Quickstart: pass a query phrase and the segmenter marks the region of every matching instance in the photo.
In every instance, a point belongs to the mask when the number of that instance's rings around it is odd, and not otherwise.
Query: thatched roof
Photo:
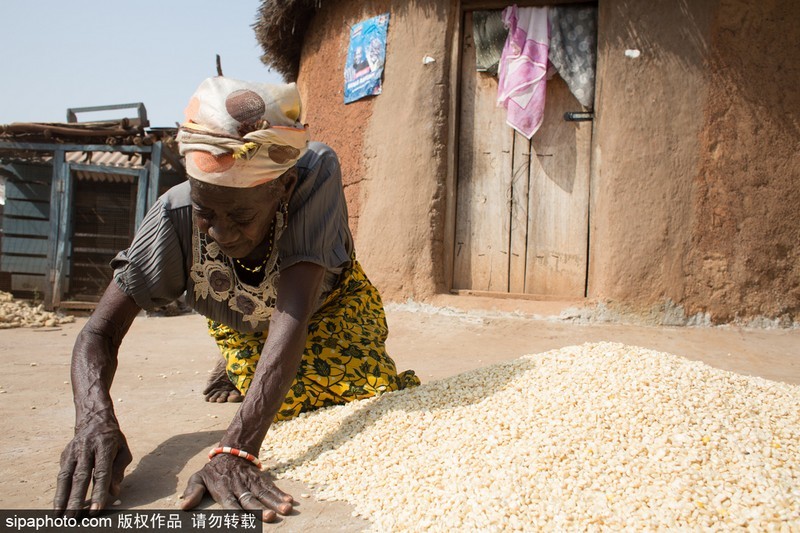
[[[257,20],[253,25],[257,39],[265,53],[261,57],[262,62],[284,76],[287,81],[296,81],[298,74],[302,45],[306,32],[314,15],[321,5],[322,0],[263,0],[259,10]]]

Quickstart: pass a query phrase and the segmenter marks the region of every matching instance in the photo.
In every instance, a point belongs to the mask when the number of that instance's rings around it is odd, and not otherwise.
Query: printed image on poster
[[[355,24],[351,29],[350,40],[345,68],[345,81],[344,100],[346,104],[368,96],[381,94],[381,80],[385,59],[387,30],[389,19],[389,12]]]

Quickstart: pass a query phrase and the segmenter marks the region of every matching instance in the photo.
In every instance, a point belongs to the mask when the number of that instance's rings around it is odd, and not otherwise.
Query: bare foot
[[[207,402],[218,403],[232,402],[230,403],[242,402],[244,398],[242,394],[238,391],[228,377],[226,369],[226,363],[224,359],[220,359],[210,376],[206,388],[202,391]]]

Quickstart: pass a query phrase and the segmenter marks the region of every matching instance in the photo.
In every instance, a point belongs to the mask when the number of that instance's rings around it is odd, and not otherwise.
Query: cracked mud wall
[[[722,2],[713,23],[709,64],[709,86],[700,139],[702,160],[693,184],[695,193],[692,201],[695,219],[687,265],[686,300],[690,308],[707,312],[718,321],[726,321],[741,317],[762,316],[800,322],[800,154],[800,26],[800,3],[766,0],[759,2],[735,1]]]
[[[681,305],[687,317],[701,314],[718,323],[749,317],[783,318],[787,322],[800,320],[800,165],[798,48],[800,4],[772,0],[763,2],[727,1],[689,2],[685,0],[648,6],[632,1],[600,2],[599,82],[593,160],[589,295],[643,313],[671,303]],[[625,56],[625,49],[639,49],[642,55],[635,60]]]

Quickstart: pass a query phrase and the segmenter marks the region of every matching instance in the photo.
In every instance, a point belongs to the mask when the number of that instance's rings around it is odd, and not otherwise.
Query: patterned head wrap
[[[186,121],[181,127],[177,136],[181,154],[185,156],[187,173],[194,179],[221,186],[241,188],[253,187],[276,179],[293,166],[306,150],[309,138],[307,128],[299,122],[301,105],[300,96],[295,84],[264,84],[241,81],[220,76],[204,80],[192,97],[185,111]]]

